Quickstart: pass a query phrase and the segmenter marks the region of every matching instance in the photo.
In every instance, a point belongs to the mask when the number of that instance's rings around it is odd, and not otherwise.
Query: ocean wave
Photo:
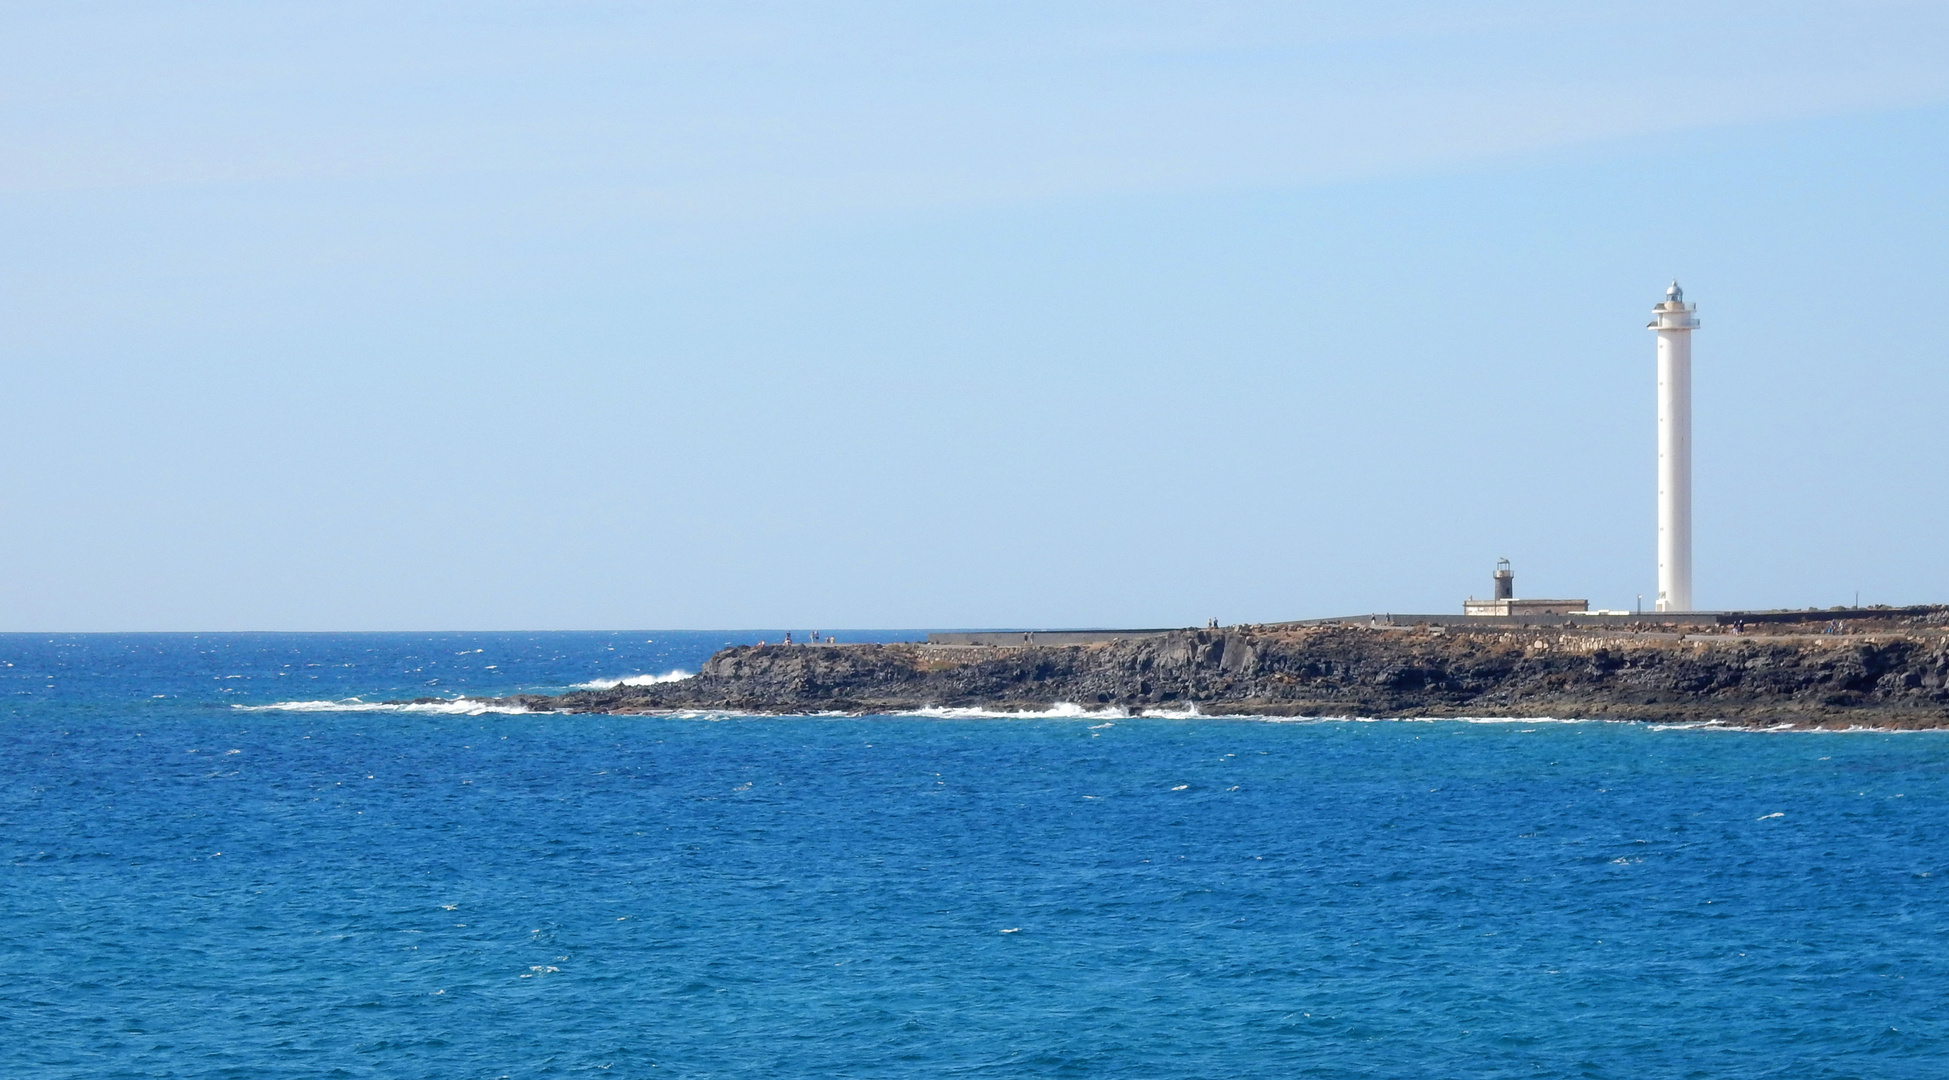
[[[1092,709],[1072,703],[1058,703],[1046,709],[1013,711],[978,707],[947,707],[931,706],[896,714],[906,716],[967,719],[1080,719],[1107,721],[1136,718],[1183,720],[1239,720],[1269,723],[1458,723],[1492,725],[1520,724],[1537,725],[1573,725],[1599,723],[1632,723],[1636,722],[1570,717],[1516,717],[1482,716],[1432,717],[1422,716],[1300,715],[1293,716],[1244,713],[1204,713],[1194,705],[1181,709],[1131,709],[1109,706]]]
[[[531,711],[522,707],[498,704],[488,701],[463,697],[432,702],[401,703],[369,702],[354,698],[335,701],[321,700],[280,702],[262,705],[231,705],[235,709],[246,711],[321,712],[411,712],[452,715],[519,714]]]
[[[1043,710],[1003,710],[980,707],[953,707],[929,706],[914,710],[901,712],[896,715],[936,718],[971,719],[1082,719],[1099,721],[1138,718],[1177,719],[1244,719],[1252,717],[1206,714],[1201,712],[1194,706],[1182,710],[1152,709],[1131,710],[1120,707],[1087,708],[1079,704],[1059,702]]]
[[[1606,723],[1617,722],[1598,718],[1556,717],[1539,717],[1460,716],[1445,719],[1451,719],[1459,722],[1475,724],[1574,724]],[[1631,723],[1636,721],[1623,721]]]
[[[930,707],[902,712],[897,715],[951,718],[1038,719],[1084,719],[1106,721],[1135,718],[1186,720],[1240,720],[1270,723],[1459,723],[1489,725],[1523,724],[1528,725],[1574,725],[1598,723],[1633,723],[1637,722],[1570,717],[1455,716],[1451,717],[1349,715],[1345,714],[1273,715],[1250,713],[1208,713],[1200,711],[1195,704],[1182,709],[1149,708],[1133,710],[1121,707],[1107,706],[1093,709],[1071,703],[1058,703],[1046,709],[1013,711],[976,707]]]
[[[1106,721],[1135,718],[1186,720],[1242,720],[1272,723],[1414,723],[1523,724],[1581,724],[1607,722],[1580,718],[1467,716],[1451,717],[1320,715],[1287,716],[1244,713],[1204,713],[1194,705],[1181,709],[1129,709],[1118,707],[1087,708],[1073,703],[1058,703],[1046,709],[1013,711],[973,707],[928,707],[898,714],[927,717],[1019,719],[1082,719]]]
[[[1719,719],[1700,721],[1670,722],[1645,722],[1648,729],[1658,731],[1708,731],[1739,735],[1860,735],[1949,734],[1949,727],[1915,728],[1853,723],[1846,727],[1819,727],[1800,722],[1784,721],[1762,726],[1732,723]],[[1620,721],[1625,724],[1637,721]]]
[[[598,679],[574,685],[576,689],[609,689],[621,686],[647,686],[681,681],[694,677],[695,673],[674,669],[662,675],[648,674],[630,676],[613,679]]]
[[[1257,720],[1270,723],[1350,723],[1383,724],[1399,723],[1430,724],[1458,723],[1480,725],[1538,725],[1633,724],[1637,721],[1596,718],[1552,717],[1458,716],[1428,716],[1406,715],[1373,716],[1365,715],[1322,715],[1304,716],[1247,715],[1235,718]]]

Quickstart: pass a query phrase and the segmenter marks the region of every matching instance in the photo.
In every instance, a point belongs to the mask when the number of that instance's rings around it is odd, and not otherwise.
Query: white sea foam
[[[969,719],[1078,719],[1108,721],[1138,717],[1166,719],[1207,719],[1224,718],[1201,713],[1194,706],[1184,710],[1146,709],[1135,711],[1119,707],[1089,709],[1079,704],[1059,702],[1043,710],[1002,710],[979,707],[953,707],[929,706],[896,714],[936,718]]]
[[[1738,735],[1766,734],[1771,735],[1938,735],[1949,734],[1949,728],[1904,728],[1867,725],[1853,725],[1843,728],[1803,726],[1790,723],[1782,723],[1761,727],[1728,724],[1719,719],[1700,722],[1680,723],[1654,723],[1647,725],[1653,730],[1665,731],[1682,730],[1706,730]]]
[[[681,681],[694,677],[694,673],[676,669],[662,675],[650,674],[637,675],[611,679],[599,679],[575,685],[579,689],[608,689],[620,686],[647,686]]]
[[[1656,731],[1700,730],[1734,730],[1716,718],[1702,721],[1682,721],[1660,722],[1656,721],[1646,722],[1648,729]]]
[[[1614,721],[1574,718],[1534,717],[1482,717],[1326,715],[1290,716],[1248,715],[1228,718],[1255,720],[1268,723],[1404,723],[1427,724],[1458,723],[1489,725],[1524,724],[1528,725],[1610,723]],[[1619,723],[1631,723],[1628,721],[1615,721]]]
[[[1269,723],[1438,723],[1451,722],[1494,725],[1509,724],[1580,724],[1613,722],[1580,718],[1472,716],[1448,717],[1320,715],[1286,716],[1201,712],[1195,704],[1182,709],[1131,709],[1113,706],[1091,709],[1075,703],[1057,703],[1044,710],[1005,710],[982,707],[954,707],[932,706],[900,712],[895,715],[961,719],[1076,719],[1105,721],[1091,726],[1091,730],[1113,726],[1111,721],[1135,718],[1187,720],[1244,720]]]
[[[855,719],[859,714],[838,710],[818,712],[766,713],[721,709],[676,708],[672,709],[633,709],[611,716],[640,716],[715,722],[735,720],[770,719],[792,720],[803,719]]]
[[[1569,724],[1600,723],[1605,721],[1583,718],[1531,717],[1469,717],[1465,716],[1452,718],[1460,722],[1478,724]]]
[[[414,712],[453,715],[514,714],[529,712],[526,708],[498,704],[478,699],[458,698],[432,702],[408,703],[366,702],[356,697],[337,701],[291,701],[260,705],[233,705],[232,708],[247,711],[328,712]]]

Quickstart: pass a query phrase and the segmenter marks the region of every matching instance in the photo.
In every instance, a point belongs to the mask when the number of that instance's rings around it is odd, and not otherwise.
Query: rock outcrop
[[[537,710],[627,712],[703,709],[764,713],[886,713],[932,706],[1034,711],[1069,702],[1090,708],[1297,716],[1541,716],[1682,721],[1714,720],[1743,725],[1949,727],[1949,634],[1933,618],[1845,633],[1634,633],[1581,629],[1496,630],[1254,627],[1186,631],[1095,645],[1007,647],[903,644],[735,647],[716,653],[695,677],[680,682],[509,699]]]

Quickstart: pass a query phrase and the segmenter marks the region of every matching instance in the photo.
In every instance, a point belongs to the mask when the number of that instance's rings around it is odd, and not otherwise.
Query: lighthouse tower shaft
[[[1655,306],[1649,328],[1656,331],[1658,440],[1658,589],[1655,608],[1659,611],[1693,611],[1692,508],[1692,383],[1691,336],[1699,324],[1694,314],[1697,306],[1685,303],[1680,287],[1674,281],[1664,302]]]

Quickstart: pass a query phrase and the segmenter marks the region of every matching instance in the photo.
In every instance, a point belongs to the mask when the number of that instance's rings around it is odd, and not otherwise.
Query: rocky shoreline
[[[1662,630],[1623,632],[1606,628],[1496,629],[1276,626],[1174,631],[1140,639],[1067,646],[966,646],[917,644],[769,645],[727,648],[714,655],[695,677],[675,682],[509,698],[500,703],[544,711],[615,713],[715,710],[763,714],[911,712],[929,706],[1032,712],[1070,703],[1094,710],[1195,711],[1211,715],[1411,717],[1499,716],[1720,722],[1738,726],[1949,728],[1949,608],[1925,615],[1753,632]]]

